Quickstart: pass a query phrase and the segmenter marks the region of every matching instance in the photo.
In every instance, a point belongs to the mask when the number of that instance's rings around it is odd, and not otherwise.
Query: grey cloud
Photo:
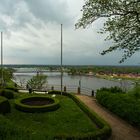
[[[42,20],[42,21],[47,22],[52,22],[60,24],[62,23],[67,24],[67,25],[71,23],[72,18],[70,16],[68,12],[68,7],[66,2],[64,1],[56,0],[58,1],[54,0],[35,0],[37,1],[33,0],[25,0],[28,5],[30,10],[35,17]]]
[[[1,19],[0,20],[0,29],[2,30],[6,30],[5,22]]]
[[[14,48],[12,48],[15,53],[22,53],[20,52],[24,53],[22,52],[26,53],[29,52],[29,49],[23,48],[17,47],[19,46],[14,46]],[[24,55],[24,54],[23,53],[23,55]]]
[[[1,28],[5,31],[17,29],[22,26],[26,23],[31,21],[32,19],[30,17],[30,13],[28,11],[26,4],[23,0],[19,1],[20,0],[3,0],[1,1],[0,10],[0,24]],[[12,22],[8,24],[7,23],[8,19],[9,21],[11,20]]]
[[[9,31],[20,30],[22,26],[22,28],[26,27],[26,24],[31,24],[35,26],[37,27],[35,28],[41,28],[42,26],[42,22],[41,24],[40,20],[36,19],[36,18],[30,11],[29,6],[28,8],[28,3],[25,2],[25,0],[2,0],[0,6],[0,28],[3,30],[7,33],[8,31],[11,32]],[[7,24],[7,22],[9,19],[12,20],[11,24]]]
[[[12,15],[16,7],[16,3],[20,2],[17,0],[1,0],[0,3],[1,3],[0,6],[0,12],[7,15]]]
[[[7,25],[6,21],[5,21],[0,17],[0,28],[6,31],[15,30],[20,30],[21,27],[26,27],[26,24],[32,24],[34,27],[39,28],[43,28],[43,24],[50,23],[54,23],[58,24],[62,23],[66,26],[73,24],[74,26],[73,19],[70,15],[68,8],[67,2],[66,1],[58,0],[57,1],[53,0],[1,0],[0,9],[0,15],[5,16],[6,16],[12,20],[13,20],[13,24],[12,22],[11,25]]]

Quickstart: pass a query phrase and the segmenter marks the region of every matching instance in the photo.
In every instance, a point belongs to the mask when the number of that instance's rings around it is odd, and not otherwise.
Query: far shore
[[[140,75],[126,74],[119,74],[121,75],[113,74],[96,74],[95,76],[99,78],[101,78],[109,80],[127,80],[136,81],[140,81]]]

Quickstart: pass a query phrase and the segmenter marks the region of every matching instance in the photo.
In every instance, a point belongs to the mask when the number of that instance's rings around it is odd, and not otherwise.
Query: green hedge
[[[101,88],[98,90],[96,91],[107,91],[113,93],[124,93],[124,91],[119,87],[115,86],[113,87],[107,88],[105,87]]]
[[[16,99],[15,102],[15,108],[21,111],[33,113],[36,112],[46,112],[53,111],[59,108],[60,107],[59,102],[57,99],[49,97],[44,96],[34,95],[34,96],[19,98],[21,99]],[[32,101],[36,99],[37,98],[41,100],[42,99],[47,99],[53,101],[54,103],[47,105],[37,106],[33,106],[24,104],[24,102],[28,100],[28,101],[30,100]]]
[[[108,124],[107,122],[106,122],[102,119],[94,112],[88,108],[85,104],[78,99],[75,95],[64,92],[62,94],[71,98],[81,109],[82,110],[84,111],[93,122],[94,123],[96,124],[99,129],[96,131],[85,134],[83,134],[79,135],[79,134],[76,136],[64,134],[61,134],[55,137],[58,139],[68,139],[73,140],[77,139],[82,140],[103,140],[108,139],[111,134],[111,128]],[[61,92],[59,91],[50,91],[49,94],[61,94]]]
[[[9,113],[11,110],[10,104],[8,100],[4,97],[0,96],[0,114],[2,114]]]
[[[14,87],[7,86],[6,89],[11,90],[15,92],[18,92],[18,88]]]
[[[3,96],[9,99],[13,99],[14,97],[14,92],[10,90],[5,89],[1,89],[0,92],[0,96]]]
[[[97,91],[96,97],[99,103],[107,108],[111,111],[119,116],[130,123],[130,124],[140,127],[140,100],[138,100],[134,98],[128,94],[118,93],[120,94],[114,94],[110,92],[106,91]]]

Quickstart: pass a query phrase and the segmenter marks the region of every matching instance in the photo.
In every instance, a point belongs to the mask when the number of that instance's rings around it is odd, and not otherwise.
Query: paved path
[[[77,95],[77,97],[87,105],[90,109],[94,111],[105,120],[109,123],[112,129],[112,135],[110,139],[108,140],[140,140],[140,130],[137,129],[133,127],[126,122],[121,119],[107,110],[96,102],[96,100],[92,97],[87,96],[83,95]]]

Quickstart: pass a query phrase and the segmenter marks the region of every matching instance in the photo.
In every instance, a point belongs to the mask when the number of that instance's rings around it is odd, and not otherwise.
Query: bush
[[[0,96],[0,114],[2,114],[9,113],[11,110],[10,104],[8,100],[4,97]]]
[[[136,99],[140,99],[140,85],[135,85],[135,86],[129,93]]]
[[[3,96],[9,99],[13,99],[14,97],[14,92],[10,90],[5,89],[1,89],[3,90],[0,90],[0,96]]]
[[[11,90],[15,92],[18,92],[18,88],[14,87],[9,87],[11,86],[7,87],[6,88],[6,89]]]
[[[130,124],[140,127],[140,101],[138,100],[137,100],[128,94],[112,94],[111,92],[105,91],[100,90],[102,91],[97,90],[99,91],[97,92],[96,97],[99,103],[107,108],[111,111],[119,116],[130,123]]]
[[[59,102],[58,100],[50,97],[42,96],[32,96],[30,97],[25,97],[15,100],[15,105],[16,109],[20,110],[21,111],[33,113],[36,112],[46,112],[53,111],[59,108],[60,107]],[[24,103],[28,101],[33,101],[37,99],[39,99],[41,102],[41,100],[45,100],[45,99],[53,101],[53,103],[48,105],[34,106],[28,105]]]
[[[76,136],[69,136],[65,134],[59,135],[55,137],[58,139],[69,139],[73,140],[77,139],[82,140],[103,140],[108,139],[108,138],[111,134],[111,128],[108,124],[107,122],[106,122],[102,119],[94,112],[88,108],[85,104],[78,99],[75,95],[67,93],[68,92],[63,92],[62,94],[71,98],[81,109],[82,110],[84,111],[93,122],[94,123],[96,124],[99,129],[97,131],[85,134],[86,135],[80,135],[80,134]],[[61,92],[59,91],[50,91],[49,94],[61,94]]]
[[[106,88],[104,87],[96,91],[107,91],[113,93],[124,93],[124,92],[120,87],[114,86],[116,87]]]

